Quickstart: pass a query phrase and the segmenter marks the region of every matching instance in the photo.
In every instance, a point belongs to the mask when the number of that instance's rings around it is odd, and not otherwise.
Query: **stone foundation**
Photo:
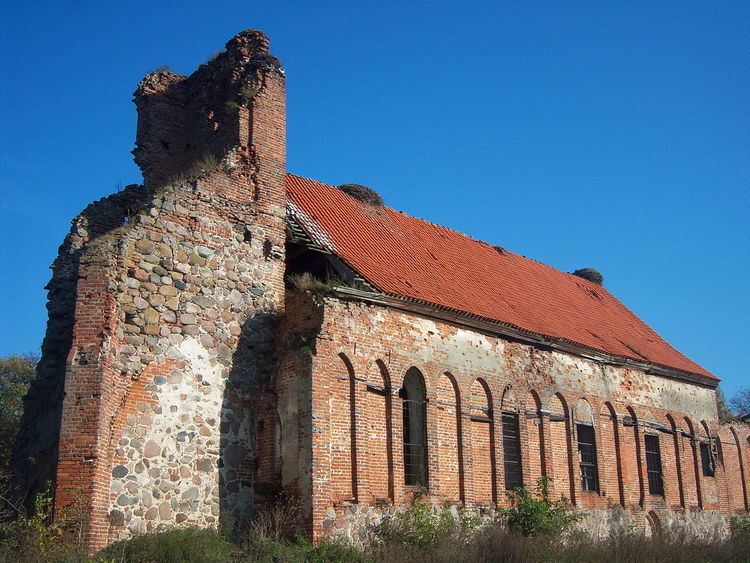
[[[594,540],[605,540],[614,536],[625,534],[639,534],[650,536],[654,534],[681,535],[703,542],[707,544],[726,539],[730,536],[730,526],[729,517],[717,511],[662,510],[647,512],[636,510],[627,510],[621,507],[616,507],[611,509],[598,509],[580,510],[581,520],[573,526],[573,531],[583,533]],[[331,508],[327,509],[323,525],[330,537],[341,540],[356,546],[363,547],[373,540],[375,530],[381,523],[404,509],[391,506],[387,507],[364,506],[353,504],[335,509]],[[468,514],[488,522],[495,521],[499,523],[503,520],[499,512],[490,508],[466,508]],[[453,504],[449,508],[455,521],[459,520],[460,508]],[[442,509],[434,508],[436,512]]]

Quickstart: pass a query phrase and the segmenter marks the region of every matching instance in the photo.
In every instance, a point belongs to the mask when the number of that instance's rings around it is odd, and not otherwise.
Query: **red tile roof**
[[[535,334],[564,340],[609,354],[647,362],[715,379],[709,372],[676,350],[605,289],[596,284],[513,253],[470,238],[453,230],[424,221],[386,207],[375,207],[356,200],[330,185],[288,174],[286,180],[292,214],[315,242],[333,252],[374,287],[387,294],[428,303],[510,325]]]

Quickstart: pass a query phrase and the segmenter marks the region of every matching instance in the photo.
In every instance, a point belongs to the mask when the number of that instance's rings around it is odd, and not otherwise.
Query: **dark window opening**
[[[578,446],[579,460],[581,475],[581,486],[584,491],[599,492],[597,460],[595,439],[595,435],[593,426],[582,424],[577,424],[576,429],[578,441]]]
[[[409,369],[404,380],[404,385],[399,394],[402,400],[403,410],[403,435],[405,484],[409,485],[426,487],[428,483],[427,458],[426,399],[426,392],[422,375],[415,369]]]
[[[710,445],[708,443],[700,442],[700,450],[702,469],[703,475],[707,477],[715,477],[715,470],[714,457],[713,457]]]
[[[664,488],[662,474],[662,468],[659,441],[658,435],[645,434],[645,440],[646,460],[649,494],[656,495],[664,495]]]
[[[511,413],[503,412],[502,417],[503,453],[504,459],[505,489],[510,491],[523,486],[520,444],[519,417],[517,413]]]

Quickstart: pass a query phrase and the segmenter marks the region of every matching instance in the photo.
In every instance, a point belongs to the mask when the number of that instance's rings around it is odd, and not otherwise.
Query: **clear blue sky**
[[[143,74],[162,64],[188,74],[240,30],[251,27],[265,29],[288,72],[288,170],[331,183],[358,182],[377,188],[391,206],[522,253],[566,271],[590,265],[602,270],[607,287],[675,346],[723,379],[726,392],[750,383],[748,360],[750,269],[750,2],[695,2],[317,2],[193,2],[5,1],[2,19],[0,182],[1,189],[0,354],[38,350],[45,329],[45,291],[50,265],[73,217],[89,202],[141,178],[130,156],[137,117],[130,97]]]

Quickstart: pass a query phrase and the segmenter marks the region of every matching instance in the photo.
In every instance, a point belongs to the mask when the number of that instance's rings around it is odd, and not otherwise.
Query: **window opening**
[[[711,448],[709,444],[704,442],[700,442],[700,450],[702,469],[703,475],[709,477],[715,477],[715,469],[714,458],[712,454]]]
[[[658,435],[645,434],[645,444],[649,493],[653,495],[663,495],[664,491],[660,450]]]
[[[577,424],[576,428],[578,440],[578,446],[579,460],[581,475],[581,486],[584,491],[598,492],[599,488],[598,483],[598,477],[595,435],[593,426],[582,424]]]
[[[520,444],[519,417],[518,413],[506,412],[502,412],[502,419],[503,450],[504,460],[505,490],[513,490],[523,485]]]
[[[415,370],[409,370],[404,380],[404,387],[398,392],[402,400],[403,416],[403,432],[404,466],[405,481],[406,485],[427,487],[428,482],[427,459],[426,397],[424,382],[421,375]]]

